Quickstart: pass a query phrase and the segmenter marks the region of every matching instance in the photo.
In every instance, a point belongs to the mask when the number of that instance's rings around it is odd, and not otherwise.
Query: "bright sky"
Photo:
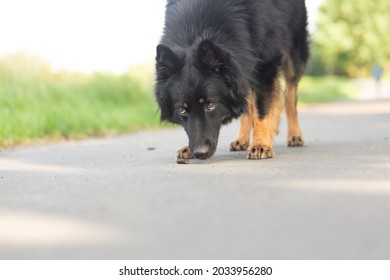
[[[102,71],[109,71],[118,73],[125,72],[130,66],[153,60],[155,53],[155,49],[161,35],[164,17],[165,0],[143,0],[139,1],[125,0],[0,0],[0,55],[20,51],[31,53],[51,62],[55,69],[65,69],[85,72]],[[313,29],[317,9],[321,0],[306,0],[310,17],[311,29]]]

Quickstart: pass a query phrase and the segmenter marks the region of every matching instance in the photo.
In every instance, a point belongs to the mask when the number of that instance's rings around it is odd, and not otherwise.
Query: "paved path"
[[[330,104],[306,108],[300,114],[307,147],[301,148],[285,148],[285,120],[275,144],[276,158],[263,161],[246,161],[244,153],[230,153],[227,146],[236,134],[237,124],[224,128],[216,155],[209,161],[194,161],[189,165],[176,165],[174,159],[176,148],[185,143],[186,137],[181,129],[148,132],[113,138],[70,142],[0,151],[0,258],[69,259],[242,259],[390,259],[390,101]]]

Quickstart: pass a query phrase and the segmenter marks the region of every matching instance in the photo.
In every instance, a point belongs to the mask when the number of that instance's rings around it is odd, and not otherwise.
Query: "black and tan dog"
[[[188,159],[194,156],[199,159],[206,159],[212,156],[216,149],[221,126],[241,116],[241,126],[237,139],[230,144],[230,151],[248,151],[247,159],[265,159],[273,157],[272,141],[278,129],[282,104],[281,99],[280,77],[284,76],[286,83],[285,102],[288,124],[288,146],[303,146],[303,140],[297,117],[297,87],[308,58],[307,14],[304,0],[169,0],[167,4],[165,27],[161,42],[157,47],[156,68],[157,74],[155,94],[161,111],[161,119],[182,125],[189,137],[189,146],[178,150],[178,159]],[[252,145],[250,143],[250,134],[253,129]]]

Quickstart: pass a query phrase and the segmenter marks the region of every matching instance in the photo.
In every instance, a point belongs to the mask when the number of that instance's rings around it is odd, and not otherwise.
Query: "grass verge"
[[[359,95],[359,91],[356,86],[353,85],[350,80],[346,78],[334,77],[312,77],[304,76],[299,84],[298,95],[299,103],[306,104],[320,103],[340,100],[351,99],[356,99]]]
[[[78,139],[92,136],[133,131],[160,126],[159,116],[155,102],[149,87],[140,83],[130,75],[116,75],[104,73],[87,75],[67,72],[52,72],[48,64],[24,54],[18,54],[0,58],[0,146],[10,146],[39,141],[43,139],[53,140],[60,139]]]

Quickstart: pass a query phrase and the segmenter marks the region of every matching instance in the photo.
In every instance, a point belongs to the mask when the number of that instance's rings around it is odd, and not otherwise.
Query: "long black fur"
[[[289,58],[292,63],[294,75],[289,78],[293,82],[299,81],[308,58],[307,17],[304,0],[168,0],[167,4],[164,33],[157,48],[156,67],[157,76],[155,92],[156,98],[161,110],[161,119],[180,124],[186,129],[192,148],[204,137],[207,141],[201,145],[207,145],[218,137],[220,125],[240,116],[247,109],[246,97],[250,89],[256,93],[256,103],[260,118],[264,117],[268,112],[273,93],[272,87],[275,80]],[[195,105],[201,98],[222,104],[220,112],[206,115]],[[189,104],[190,109],[187,116],[180,115],[179,110],[183,103]],[[197,126],[190,120],[195,118],[203,124]]]

